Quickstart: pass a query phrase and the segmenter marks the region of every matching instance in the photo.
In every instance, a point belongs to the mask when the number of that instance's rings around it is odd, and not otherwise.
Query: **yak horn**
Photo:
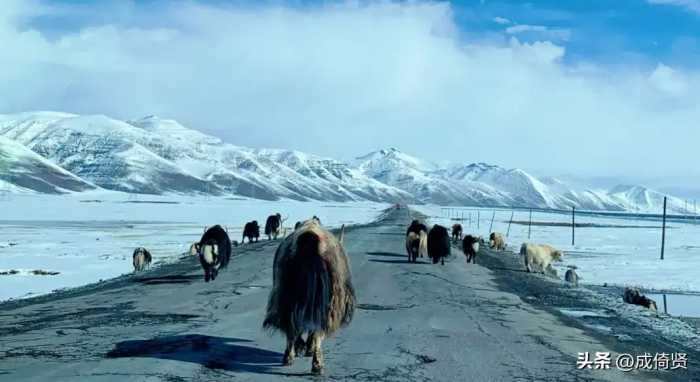
[[[342,245],[343,244],[344,236],[344,230],[345,226],[344,223],[341,227],[341,228],[338,239],[340,244]]]

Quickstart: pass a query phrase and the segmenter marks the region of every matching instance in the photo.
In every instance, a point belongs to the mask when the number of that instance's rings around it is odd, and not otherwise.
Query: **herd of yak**
[[[312,373],[320,375],[324,366],[321,346],[323,339],[351,322],[356,304],[355,290],[352,283],[349,262],[343,246],[344,225],[337,237],[322,226],[318,216],[296,224],[290,236],[281,230],[284,220],[279,213],[268,217],[264,231],[269,240],[283,237],[275,253],[273,265],[273,285],[268,299],[266,313],[263,323],[265,329],[281,331],[286,337],[286,347],[283,361],[284,365],[291,365],[297,355],[312,356]],[[483,237],[468,234],[464,235],[460,224],[455,224],[450,235],[444,226],[435,225],[428,230],[426,225],[417,220],[413,220],[406,231],[406,249],[409,262],[416,262],[418,257],[428,256],[434,264],[441,263],[449,256],[452,243],[461,241],[463,251],[468,263],[475,263],[480,244],[485,244]],[[199,242],[193,243],[189,253],[197,256],[204,272],[205,282],[215,280],[219,271],[228,265],[232,250],[238,243],[230,240],[226,230],[217,224],[205,231]],[[521,246],[520,252],[528,272],[538,271],[544,273],[552,261],[560,259],[563,253],[549,245],[526,243]],[[141,271],[151,263],[151,255],[145,248],[139,247],[133,252],[133,263],[135,271]],[[635,290],[625,291],[624,301],[655,308],[655,303]],[[257,241],[260,235],[258,223],[253,221],[246,224],[243,231],[243,240]],[[488,239],[490,247],[499,251],[507,248],[502,234],[493,231]],[[575,285],[578,278],[574,270],[569,268],[564,278]]]

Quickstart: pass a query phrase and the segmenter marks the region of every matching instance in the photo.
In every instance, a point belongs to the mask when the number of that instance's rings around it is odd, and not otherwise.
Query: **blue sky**
[[[125,120],[156,114],[243,146],[289,148],[347,160],[382,147],[396,147],[411,154],[439,162],[488,162],[544,175],[615,179],[623,183],[643,183],[658,187],[700,189],[692,180],[700,178],[700,169],[692,157],[700,138],[700,0],[539,1],[380,2],[372,1],[339,2],[153,1],[4,0],[0,9],[0,89],[0,114],[42,109],[105,115]]]
[[[609,65],[639,65],[654,66],[660,61],[676,67],[698,67],[700,63],[700,1],[686,0],[659,0],[655,3],[644,0],[610,0],[606,1],[574,0],[512,1],[468,0],[451,2],[455,22],[463,39],[483,39],[505,43],[514,35],[506,32],[509,26],[528,25],[567,32],[565,38],[537,28],[516,34],[520,41],[529,42],[545,39],[551,39],[566,46],[565,62],[571,63],[592,61]],[[54,36],[81,28],[109,23],[127,26],[167,26],[167,22],[151,16],[164,8],[173,7],[173,3],[159,0],[124,1],[55,0],[45,3],[57,6],[62,11],[38,16],[27,20],[28,24]],[[198,3],[221,7],[258,8],[282,6],[304,9],[335,3],[315,1],[241,1],[203,0]]]
[[[500,25],[490,22],[496,17],[502,17],[516,24],[538,25],[569,30],[571,35],[565,42],[567,49],[567,61],[592,60],[609,64],[620,65],[619,59],[620,55],[644,65],[655,65],[658,60],[673,65],[698,65],[698,48],[697,39],[700,34],[700,14],[682,6],[653,4],[640,0],[593,1],[587,0],[576,0],[558,1],[551,0],[532,2],[504,1],[460,1],[456,8],[457,20],[467,34],[499,33],[502,29]],[[540,33],[523,34],[520,39],[527,41],[542,38]]]

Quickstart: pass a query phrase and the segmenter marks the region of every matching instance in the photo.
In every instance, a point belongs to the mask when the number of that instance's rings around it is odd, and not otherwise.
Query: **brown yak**
[[[333,334],[336,330],[349,324],[353,317],[356,301],[348,260],[343,247],[344,225],[338,239],[321,226],[318,218],[312,218],[283,240],[276,251],[273,267],[273,286],[270,293],[263,328],[271,330],[279,330],[285,334],[287,342],[283,361],[284,365],[291,365],[295,357],[295,353],[305,351],[306,355],[312,355],[312,373],[321,374],[324,366],[321,345],[324,338]],[[307,333],[306,341],[301,337]]]

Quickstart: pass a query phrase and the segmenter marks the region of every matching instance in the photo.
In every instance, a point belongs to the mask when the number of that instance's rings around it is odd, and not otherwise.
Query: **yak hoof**
[[[311,373],[315,375],[322,375],[323,373],[323,365],[319,363],[315,362],[313,362],[312,365]]]
[[[289,353],[287,353],[284,355],[283,364],[285,366],[291,366],[294,362],[294,356]]]

